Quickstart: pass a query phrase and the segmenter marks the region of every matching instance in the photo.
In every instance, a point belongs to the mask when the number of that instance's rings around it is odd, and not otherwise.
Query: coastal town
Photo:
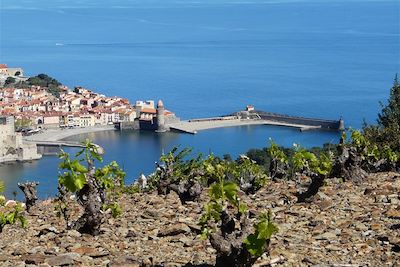
[[[41,142],[53,139],[42,135],[56,137],[56,141],[66,136],[80,133],[80,129],[88,129],[88,132],[114,128],[117,124],[119,128],[152,130],[162,132],[168,130],[167,123],[179,121],[175,114],[165,109],[163,102],[159,100],[156,107],[154,100],[136,101],[133,106],[128,99],[116,96],[110,97],[104,95],[82,87],[76,87],[72,90],[45,74],[40,74],[34,77],[24,77],[22,68],[10,68],[5,64],[0,64],[0,162],[27,161],[41,158],[36,145],[57,145],[58,143]],[[37,138],[29,139],[32,135],[37,135]],[[65,141],[60,146],[66,145]],[[61,131],[67,129],[69,131]]]
[[[72,90],[62,84],[57,84],[57,89],[56,93],[50,90],[48,86],[33,85],[25,82],[31,80],[20,75],[24,72],[19,68],[9,68],[4,64],[0,64],[0,83],[3,88],[0,88],[0,116],[15,116],[16,126],[23,126],[30,127],[34,130],[40,129],[63,128],[88,127],[100,125],[110,125],[122,122],[133,122],[137,120],[153,123],[157,113],[154,101],[138,101],[133,105],[125,98],[115,96],[109,97],[85,88],[80,87],[76,87]],[[164,109],[162,114],[168,117],[174,117],[173,113]],[[42,76],[45,79],[47,75],[39,74],[39,80]],[[162,101],[159,101],[160,106],[163,106]],[[6,81],[14,81],[11,84]],[[21,81],[26,83],[21,85]]]

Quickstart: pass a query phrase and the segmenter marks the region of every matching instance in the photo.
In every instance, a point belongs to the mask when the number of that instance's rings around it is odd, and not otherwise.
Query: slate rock
[[[190,229],[186,224],[182,223],[177,223],[179,224],[171,225],[165,229],[161,229],[158,234],[157,236],[159,237],[172,236],[173,236],[184,233],[190,233]]]

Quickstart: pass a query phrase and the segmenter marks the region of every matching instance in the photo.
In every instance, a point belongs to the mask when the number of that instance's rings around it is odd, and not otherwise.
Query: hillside
[[[301,188],[293,182],[269,182],[253,196],[242,195],[249,207],[250,213],[258,214],[265,209],[271,208],[280,231],[271,238],[270,255],[265,255],[256,263],[260,266],[296,266],[392,266],[400,266],[400,173],[380,173],[370,175],[361,185],[330,178],[310,203],[296,203],[295,192]],[[115,219],[109,216],[101,228],[102,232],[99,236],[83,235],[74,230],[65,231],[65,222],[56,216],[52,200],[40,201],[27,216],[29,223],[27,228],[23,229],[15,225],[6,225],[0,236],[0,266],[50,266],[59,265],[82,266],[172,266],[213,265],[215,261],[215,252],[208,240],[202,241],[199,235],[200,227],[196,224],[202,213],[207,196],[204,191],[199,202],[192,202],[182,205],[176,194],[172,192],[165,198],[154,193],[139,193],[123,195],[119,202],[124,211],[121,216]],[[80,212],[78,205],[70,203],[76,206],[75,213]],[[306,180],[301,182],[307,184]]]

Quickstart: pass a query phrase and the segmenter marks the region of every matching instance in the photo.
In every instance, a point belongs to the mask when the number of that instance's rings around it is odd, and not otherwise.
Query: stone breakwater
[[[396,173],[371,174],[362,185],[357,185],[337,179],[329,179],[310,203],[296,203],[295,191],[304,189],[309,180],[305,177],[299,185],[292,181],[270,182],[253,196],[242,195],[252,213],[259,213],[268,208],[272,209],[279,231],[271,240],[269,255],[264,255],[255,265],[264,266],[400,266],[400,174]],[[27,216],[29,223],[27,230],[8,224],[0,235],[0,266],[55,266],[59,265],[82,266],[149,266],[157,265],[166,266],[181,266],[186,264],[207,266],[215,263],[214,251],[208,241],[200,240],[197,222],[202,213],[207,194],[203,194],[199,202],[190,202],[186,205],[182,205],[178,197],[173,193],[164,198],[153,193],[147,194],[123,195],[120,201],[123,211],[123,215],[115,219],[109,217],[103,225],[101,235],[94,237],[65,229],[65,223],[57,217],[51,200],[41,202],[32,208],[31,214]],[[75,217],[81,212],[78,206],[73,204]]]
[[[33,141],[59,141],[72,136],[81,134],[85,134],[95,132],[104,131],[115,130],[115,127],[112,125],[108,125],[104,126],[96,126],[80,128],[66,129],[60,129],[62,128],[55,129],[51,129],[45,130],[41,133],[29,136],[25,136],[23,140],[35,142]]]

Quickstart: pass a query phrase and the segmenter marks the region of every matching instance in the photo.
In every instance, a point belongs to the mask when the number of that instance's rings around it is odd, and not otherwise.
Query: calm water
[[[102,1],[43,1],[3,0],[0,4],[0,62],[23,67],[28,76],[43,72],[55,77],[68,86],[81,85],[109,95],[117,95],[129,98],[132,102],[138,99],[163,99],[165,104],[182,118],[202,117],[225,114],[241,109],[249,102],[260,109],[297,115],[337,119],[343,115],[348,126],[360,127],[363,119],[374,123],[380,102],[386,99],[395,73],[400,71],[400,44],[399,15],[400,5],[398,1],[271,1],[256,2],[210,0],[181,2],[171,0],[159,1]],[[92,139],[106,148],[105,161],[115,159],[126,169],[129,183],[142,172],[152,171],[159,154],[176,145],[193,147],[196,152],[238,155],[253,147],[265,147],[269,136],[289,147],[294,141],[308,147],[337,141],[337,135],[329,132],[317,132],[301,133],[294,130],[272,127],[253,126],[204,131],[195,136],[170,133],[164,135],[132,132],[108,132],[89,135]],[[6,180],[8,197],[16,188],[16,182],[28,179],[41,181],[40,196],[45,197],[53,195],[56,189],[57,158],[50,156],[33,163],[0,166],[0,177]],[[75,140],[87,137],[78,135]]]

